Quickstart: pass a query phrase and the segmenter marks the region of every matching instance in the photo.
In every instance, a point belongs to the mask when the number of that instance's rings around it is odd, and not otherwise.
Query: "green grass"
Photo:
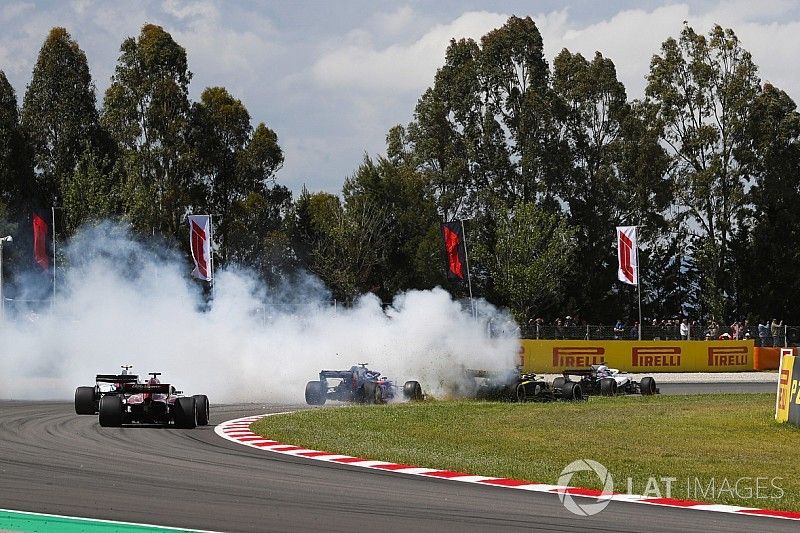
[[[379,406],[351,406],[332,409],[316,409],[261,419],[252,426],[254,432],[273,439],[318,450],[427,467],[454,470],[480,475],[514,478],[555,484],[563,468],[576,459],[593,459],[605,465],[614,478],[616,491],[627,492],[627,478],[631,477],[633,493],[645,494],[649,477],[675,477],[671,497],[773,509],[800,510],[800,476],[796,475],[800,460],[800,429],[773,422],[774,394],[743,394],[739,395],[714,395],[596,398],[580,403],[516,404],[469,401],[432,401]],[[597,478],[586,473],[574,475],[571,485],[602,489]],[[660,494],[665,497],[666,483],[659,481]],[[733,485],[741,478],[754,478],[740,482],[738,491]],[[709,492],[708,485],[713,481],[716,487]]]

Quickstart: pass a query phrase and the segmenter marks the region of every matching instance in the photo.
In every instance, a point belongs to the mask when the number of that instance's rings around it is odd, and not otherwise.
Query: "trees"
[[[670,176],[674,181],[677,200],[676,220],[690,236],[689,246],[700,277],[699,310],[719,317],[728,316],[732,308],[733,287],[732,283],[730,243],[746,203],[745,186],[748,179],[747,167],[742,163],[750,158],[745,132],[759,84],[755,64],[732,30],[714,26],[707,38],[685,25],[678,40],[669,37],[662,45],[661,54],[653,57],[646,90],[648,103],[654,107],[655,117],[662,128],[661,140],[669,147],[671,161]]]
[[[304,190],[296,202],[292,224],[293,236],[302,261],[310,271],[318,275],[332,291],[334,298],[343,301],[351,301],[361,293],[369,291],[378,292],[380,281],[377,277],[377,269],[385,259],[387,247],[384,237],[387,233],[386,218],[379,208],[360,197],[343,206],[338,197],[328,193],[310,193]]]
[[[563,216],[548,211],[531,202],[521,202],[512,209],[504,210],[497,218],[498,222],[492,235],[494,244],[491,250],[480,243],[474,247],[473,258],[486,266],[493,280],[493,288],[497,302],[510,307],[518,321],[525,324],[528,319],[551,312],[553,308],[565,304],[565,289],[576,274],[574,268],[577,250],[576,229],[570,225]]]
[[[217,235],[222,264],[229,258],[229,227],[232,223],[233,207],[238,204],[238,211],[250,211],[245,207],[260,204],[265,213],[270,213],[270,207],[262,204],[274,196],[268,187],[274,182],[275,173],[283,163],[283,153],[277,141],[277,135],[261,122],[253,132],[248,111],[240,100],[233,98],[223,87],[210,87],[203,91],[200,102],[195,103],[192,108],[192,128],[190,139],[196,163],[195,187],[197,194],[198,207],[217,215]],[[285,211],[282,206],[289,191],[284,189],[275,198],[278,210],[275,215]],[[273,226],[273,221],[262,220],[268,226]],[[249,254],[243,250],[233,255]]]
[[[31,209],[32,181],[32,170],[20,125],[15,91],[8,81],[4,72],[0,71],[0,201],[5,204],[7,217],[13,214],[7,211],[11,208],[21,213]]]
[[[736,253],[736,294],[740,297],[741,311],[748,311],[760,317],[781,316],[796,323],[800,316],[794,303],[800,299],[800,281],[795,274],[794,266],[800,262],[800,224],[796,215],[796,207],[800,201],[800,118],[794,101],[783,91],[766,83],[763,90],[757,95],[752,104],[749,122],[743,142],[748,142],[752,157],[747,167],[754,177],[754,184],[750,190],[751,210],[744,215]]]
[[[21,116],[21,124],[32,152],[35,172],[35,190],[31,191],[35,202],[45,205],[56,205],[59,193],[71,177],[85,146],[94,146],[98,136],[98,115],[94,88],[85,54],[64,28],[55,27],[49,33],[40,51],[24,100]]]
[[[124,180],[123,184],[125,213],[139,230],[164,232],[175,236],[189,202],[190,152],[187,141],[190,109],[188,87],[191,77],[184,48],[178,45],[167,32],[157,25],[147,24],[142,27],[138,39],[128,38],[123,41],[117,66],[104,99],[102,123],[120,148]]]
[[[430,288],[445,281],[440,265],[441,249],[439,230],[441,219],[437,216],[435,201],[425,178],[394,152],[392,160],[381,157],[376,161],[366,156],[354,175],[346,179],[342,190],[346,214],[361,214],[366,209],[384,218],[377,223],[384,228],[380,245],[385,248],[381,260],[373,269],[373,277],[367,290],[372,289],[385,301],[391,300],[398,292],[413,288]]]

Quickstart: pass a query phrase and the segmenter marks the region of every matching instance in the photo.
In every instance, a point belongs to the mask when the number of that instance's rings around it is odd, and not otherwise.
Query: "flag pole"
[[[639,321],[638,340],[641,341],[642,339],[642,316],[641,293],[641,278],[640,274],[639,253],[639,245],[640,235],[638,234],[638,230],[641,226],[637,226],[636,245],[636,269],[637,283],[638,305]]]
[[[57,246],[56,237],[56,233],[55,206],[51,206],[52,222],[53,244],[53,293],[51,301],[51,306],[55,306],[56,290],[56,244]]]
[[[209,214],[209,257],[211,280],[211,298],[213,302],[215,295],[215,286],[214,265],[213,238],[214,233],[213,224],[213,214]]]
[[[469,263],[467,242],[466,235],[463,218],[460,220],[462,228],[462,234],[464,242],[464,248],[467,273],[468,286],[471,308],[473,317],[477,319],[477,312],[475,308],[471,284],[471,279]]]

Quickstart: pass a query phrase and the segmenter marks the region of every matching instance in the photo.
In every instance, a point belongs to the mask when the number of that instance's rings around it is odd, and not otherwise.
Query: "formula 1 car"
[[[478,370],[466,370],[467,376],[473,379],[478,383],[474,393],[476,399],[501,401],[532,402],[542,402],[560,400],[572,401],[584,399],[581,386],[578,382],[557,388],[533,373],[523,373],[518,369],[505,371],[495,372],[489,372]]]
[[[374,404],[384,403],[394,398],[398,387],[394,382],[381,376],[380,372],[369,370],[366,362],[342,371],[328,370],[319,371],[319,381],[308,381],[305,390],[305,400],[310,405],[322,405],[328,400]],[[403,387],[403,397],[409,400],[420,400],[424,397],[420,384],[416,381],[406,381]],[[335,379],[333,383],[328,382]]]
[[[141,382],[138,375],[127,373],[131,366],[123,366],[123,372],[117,375],[111,374],[97,374],[95,386],[77,387],[75,394],[75,412],[80,415],[90,415],[99,414],[99,424],[104,427],[119,427],[125,424],[139,423],[143,424],[172,425],[178,428],[192,429],[199,425],[207,425],[209,421],[209,401],[206,395],[185,396],[172,385],[161,383],[158,377],[162,373],[156,372],[148,373],[151,377],[145,382]]]
[[[589,368],[577,369],[571,369],[563,371],[563,377],[556,378],[553,383],[553,387],[562,389],[576,383],[580,385],[584,394],[591,395],[611,396],[629,394],[654,395],[660,392],[653,377],[644,377],[638,382],[631,379],[627,373],[602,365],[593,365]],[[577,377],[579,381],[573,381],[571,377]]]

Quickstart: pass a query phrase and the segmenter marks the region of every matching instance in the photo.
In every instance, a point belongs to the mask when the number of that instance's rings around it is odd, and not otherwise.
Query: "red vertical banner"
[[[617,227],[617,240],[619,265],[618,270],[618,279],[625,283],[633,285],[638,285],[638,257],[637,226],[628,226],[626,227]]]
[[[35,213],[33,215],[33,250],[35,262],[45,271],[49,270],[49,257],[47,249],[48,224],[39,214]]]
[[[447,277],[452,281],[466,281],[466,251],[465,247],[462,223],[458,221],[443,223],[442,228],[446,257]]]
[[[190,247],[195,266],[191,276],[207,281],[211,281],[213,277],[211,265],[211,225],[210,216],[206,215],[190,215],[188,218],[190,229]]]

